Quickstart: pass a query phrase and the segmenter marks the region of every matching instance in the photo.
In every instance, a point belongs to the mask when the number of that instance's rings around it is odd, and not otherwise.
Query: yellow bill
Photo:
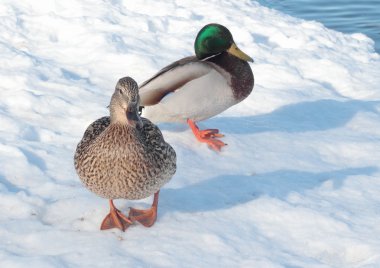
[[[233,43],[227,51],[229,53],[245,61],[254,62],[252,58],[246,54],[237,47],[235,43]]]

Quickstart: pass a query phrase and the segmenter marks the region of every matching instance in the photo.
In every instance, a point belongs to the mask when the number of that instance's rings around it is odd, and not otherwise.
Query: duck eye
[[[119,93],[122,94],[123,94],[123,93],[122,89],[119,89]]]

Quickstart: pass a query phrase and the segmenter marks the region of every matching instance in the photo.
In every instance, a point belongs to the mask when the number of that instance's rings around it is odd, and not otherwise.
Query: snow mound
[[[346,35],[326,28],[319,23],[300,20],[261,6],[254,1],[152,1],[35,1],[31,2],[4,0],[0,6],[0,53],[2,60],[0,68],[0,241],[0,267],[216,267],[380,267],[380,261],[380,124],[380,56],[374,52],[373,41],[361,34]],[[109,113],[107,107],[117,79],[129,75],[140,83],[174,60],[193,54],[193,41],[199,29],[209,22],[219,22],[230,29],[238,46],[256,60],[252,66],[256,83],[253,93],[244,101],[216,117],[201,123],[201,127],[219,128],[226,136],[224,140],[230,145],[220,154],[213,153],[203,144],[198,144],[187,127],[174,124],[160,125],[166,139],[178,153],[178,170],[172,181],[161,190],[158,222],[150,230],[138,225],[123,233],[117,230],[99,231],[101,221],[108,211],[107,202],[89,192],[81,185],[73,166],[74,151],[86,127],[94,120]],[[116,200],[118,207],[126,213],[129,206],[148,207],[152,199],[137,201]]]

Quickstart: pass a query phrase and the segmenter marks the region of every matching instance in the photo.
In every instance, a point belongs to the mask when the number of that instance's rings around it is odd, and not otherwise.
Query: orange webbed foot
[[[220,133],[218,129],[211,129],[199,130],[198,126],[197,126],[193,120],[188,119],[187,122],[196,138],[201,142],[206,143],[209,147],[210,148],[215,151],[220,152],[222,147],[226,146],[227,144],[216,138],[224,137],[224,135]]]
[[[100,229],[103,230],[111,229],[113,228],[117,228],[124,232],[133,222],[127,217],[118,210],[114,205],[112,200],[109,200],[110,204],[110,213],[106,216],[102,222]]]
[[[155,222],[157,218],[157,207],[150,207],[152,208],[146,210],[142,210],[131,208],[130,207],[129,218],[133,221],[137,221],[146,227],[151,227]]]
[[[152,205],[150,209],[143,210],[132,208],[131,207],[129,213],[129,217],[132,221],[136,221],[142,224],[143,226],[147,227],[151,227],[155,222],[157,218],[157,209],[158,205],[159,191],[154,194],[154,199]]]

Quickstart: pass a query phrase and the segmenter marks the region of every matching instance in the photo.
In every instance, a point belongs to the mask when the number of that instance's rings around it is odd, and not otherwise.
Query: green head
[[[222,25],[213,23],[205,26],[200,30],[196,38],[194,45],[195,52],[198,59],[203,59],[226,51],[231,54],[243,60],[248,61],[253,61],[252,59],[238,48],[234,42],[232,35],[226,27]]]

